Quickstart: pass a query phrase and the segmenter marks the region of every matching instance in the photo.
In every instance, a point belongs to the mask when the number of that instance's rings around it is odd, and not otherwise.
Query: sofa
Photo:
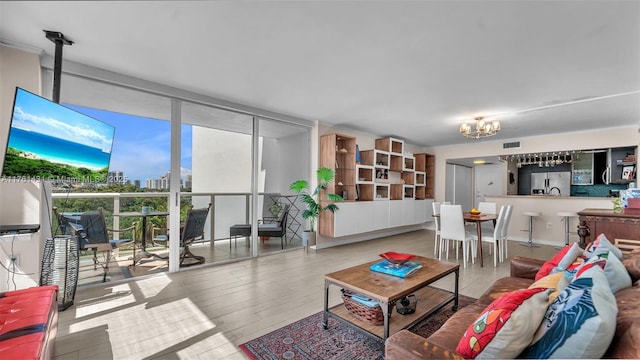
[[[58,286],[43,286],[17,290],[0,293],[0,359],[52,359],[54,354],[54,343],[57,329],[58,313],[58,304],[57,300]]]
[[[510,263],[510,276],[498,279],[492,285],[475,303],[460,309],[446,321],[444,325],[426,339],[407,330],[403,330],[394,334],[387,339],[385,345],[385,359],[393,360],[402,359],[426,359],[430,358],[445,359],[462,359],[466,357],[456,351],[461,339],[469,327],[485,310],[491,303],[505,294],[521,289],[525,289],[532,285],[537,274],[547,261],[523,257],[514,257]],[[612,315],[615,319],[615,333],[603,357],[608,358],[640,358],[640,248],[636,250],[622,254],[623,260],[621,261],[629,275],[632,285],[612,293],[617,305],[617,315]]]

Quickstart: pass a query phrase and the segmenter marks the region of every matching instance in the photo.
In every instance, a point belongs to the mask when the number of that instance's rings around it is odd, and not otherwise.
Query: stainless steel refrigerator
[[[571,172],[547,172],[543,173],[531,173],[531,194],[537,194],[570,196],[570,192]]]

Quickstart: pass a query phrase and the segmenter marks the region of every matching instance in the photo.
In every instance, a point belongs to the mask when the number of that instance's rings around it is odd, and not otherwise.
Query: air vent
[[[520,143],[519,141],[517,142],[503,143],[503,149],[516,148],[520,148]]]

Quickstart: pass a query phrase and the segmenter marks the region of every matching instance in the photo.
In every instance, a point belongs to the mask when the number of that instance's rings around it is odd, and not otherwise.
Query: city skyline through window
[[[68,104],[63,105],[112,125],[116,127],[112,154],[109,168],[109,172],[122,172],[123,182],[134,184],[138,179],[141,187],[146,187],[146,179],[152,180],[159,179],[167,175],[171,166],[170,149],[171,134],[170,129],[170,121],[127,114]],[[181,181],[186,181],[192,170],[192,125],[182,123],[181,128]]]

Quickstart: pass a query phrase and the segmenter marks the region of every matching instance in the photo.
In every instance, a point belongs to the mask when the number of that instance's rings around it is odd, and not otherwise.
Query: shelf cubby
[[[375,172],[374,166],[368,165],[356,165],[356,184],[360,184],[373,183]]]
[[[415,196],[415,187],[411,185],[403,185],[404,193],[404,198],[407,199],[413,199]]]
[[[375,184],[375,200],[389,200],[390,192],[390,188],[389,184]]]
[[[404,184],[390,184],[390,200],[402,200],[404,197]]]
[[[412,171],[404,171],[403,173],[402,171],[401,177],[404,183],[405,184],[410,185],[414,185],[415,183],[415,173]]]

